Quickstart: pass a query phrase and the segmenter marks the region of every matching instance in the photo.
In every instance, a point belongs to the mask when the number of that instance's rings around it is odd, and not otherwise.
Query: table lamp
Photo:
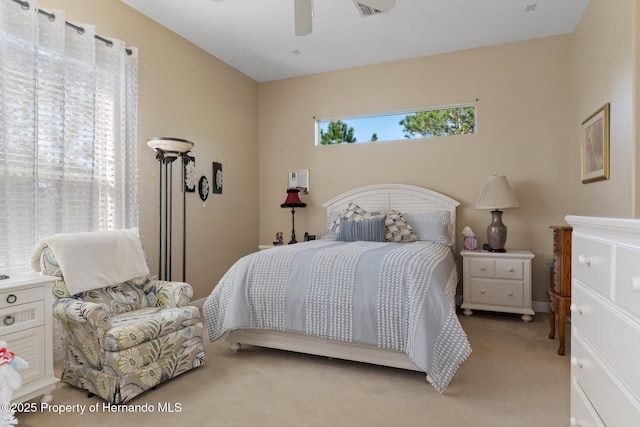
[[[490,252],[507,252],[504,248],[507,236],[507,228],[502,222],[502,211],[499,209],[516,208],[520,206],[516,197],[505,176],[494,175],[487,178],[485,181],[475,205],[476,209],[491,209],[492,221],[487,228],[487,238]]]

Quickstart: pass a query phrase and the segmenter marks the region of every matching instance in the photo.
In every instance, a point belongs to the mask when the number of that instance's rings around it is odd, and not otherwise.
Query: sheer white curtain
[[[138,225],[136,150],[137,116],[137,50],[133,47],[126,50],[123,41],[113,40],[111,46],[95,38],[95,27],[78,23],[83,32],[65,24],[65,12],[58,10],[48,11],[55,19],[37,12],[37,2],[30,0],[28,7],[11,0],[0,0],[0,271],[26,269],[33,247],[43,237],[59,233],[128,228]]]

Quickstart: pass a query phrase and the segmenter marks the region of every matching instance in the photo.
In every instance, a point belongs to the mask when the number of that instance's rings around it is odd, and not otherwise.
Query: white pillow
[[[449,245],[453,244],[450,237],[451,215],[451,211],[440,211],[436,212],[410,213],[402,214],[406,220],[411,226],[418,241],[430,241]]]

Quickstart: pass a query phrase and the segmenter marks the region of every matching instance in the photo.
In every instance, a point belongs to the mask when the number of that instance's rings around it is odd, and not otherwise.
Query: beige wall
[[[279,207],[285,197],[287,170],[310,169],[310,194],[301,197],[309,206],[296,212],[296,229],[299,237],[306,231],[320,235],[324,233],[324,214],[321,204],[335,195],[359,186],[378,183],[406,183],[432,188],[459,201],[457,237],[465,225],[471,226],[482,242],[486,242],[486,227],[490,221],[490,212],[473,208],[485,177],[495,173],[507,175],[522,208],[505,211],[504,220],[509,230],[507,248],[528,248],[536,254],[533,265],[533,300],[546,301],[549,283],[546,263],[552,259],[551,231],[548,226],[562,223],[571,206],[571,127],[566,124],[574,118],[569,109],[569,64],[570,40],[567,35],[402,61],[261,84],[259,88],[260,242],[271,242],[276,231],[290,232],[291,214]],[[420,140],[314,147],[314,117],[339,117],[469,102],[478,99],[478,133],[473,135]]]
[[[574,200],[571,213],[581,215],[630,217],[638,214],[634,204],[638,192],[636,175],[636,141],[635,134],[636,118],[634,94],[637,80],[635,62],[635,0],[615,0],[615,8],[610,1],[602,0],[591,0],[579,25],[571,36],[572,56],[571,68],[573,101],[571,106],[572,148],[569,159],[572,165],[571,183]],[[611,103],[610,140],[610,179],[588,184],[581,183],[580,152],[581,122],[607,102]]]
[[[194,298],[205,298],[231,264],[256,247],[258,231],[257,154],[257,83],[117,0],[40,0],[39,5],[44,10],[63,9],[69,22],[96,24],[98,34],[107,37],[116,37],[139,49],[139,98],[138,161],[141,238],[149,257],[152,273],[157,273],[158,205],[158,163],[145,141],[152,136],[174,136],[194,141],[197,175],[206,175],[212,183],[212,160],[223,163],[224,187],[222,195],[210,195],[204,207],[196,192],[187,194],[187,280],[194,288]],[[173,280],[182,278],[181,226],[182,212],[179,178],[181,169],[177,166],[174,170],[174,227]],[[231,219],[235,226],[228,226]]]

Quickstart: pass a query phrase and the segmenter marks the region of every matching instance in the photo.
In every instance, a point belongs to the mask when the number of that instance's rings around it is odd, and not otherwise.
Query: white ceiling
[[[395,7],[386,13],[362,18],[352,0],[314,0],[313,32],[305,36],[294,36],[294,0],[121,0],[125,3],[257,81],[263,82],[304,75],[473,48],[573,32],[590,0],[396,0]],[[526,11],[534,5],[534,11]]]

